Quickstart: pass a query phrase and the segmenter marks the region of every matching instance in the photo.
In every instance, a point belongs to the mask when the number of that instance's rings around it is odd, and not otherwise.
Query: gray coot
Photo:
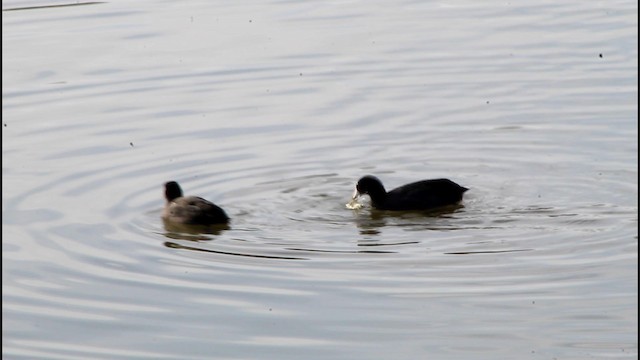
[[[173,181],[165,183],[165,194],[166,202],[162,216],[162,219],[171,223],[190,225],[204,225],[227,224],[230,219],[222,208],[200,197],[192,196],[184,196],[181,188],[178,183]]]
[[[435,179],[418,181],[404,185],[387,192],[379,179],[371,175],[363,176],[358,182],[353,195],[354,200],[363,195],[368,194],[371,199],[372,206],[377,209],[384,210],[427,210],[457,204],[462,200],[463,193],[469,189],[455,183],[448,179]]]

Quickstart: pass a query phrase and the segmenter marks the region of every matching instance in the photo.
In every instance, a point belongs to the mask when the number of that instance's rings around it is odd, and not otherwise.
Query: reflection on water
[[[3,11],[3,358],[131,358],[414,359],[428,356],[440,359],[637,358],[637,75],[637,2],[540,2],[457,4],[402,2],[386,10],[364,2],[330,3],[107,2],[96,6],[53,7],[38,1],[3,1],[3,10],[30,7],[29,11]],[[392,212],[344,207],[362,173],[378,173],[392,184],[405,184],[413,179],[446,177],[470,187],[460,206],[431,212]],[[168,178],[189,182],[190,191],[220,202],[232,220],[228,226],[199,228],[162,223],[160,185]]]
[[[464,230],[468,226],[463,222],[456,223],[456,219],[464,218],[464,214],[457,216],[455,214],[464,211],[464,205],[459,204],[426,211],[393,211],[379,210],[372,208],[364,210],[354,210],[354,214],[356,218],[356,224],[363,235],[366,234],[370,235],[381,234],[375,229],[387,226],[396,226],[403,227],[407,230]]]
[[[176,223],[163,219],[162,221],[165,229],[167,232],[165,236],[176,239],[181,238],[187,240],[203,240],[210,239],[207,237],[198,237],[198,235],[204,234],[219,235],[226,230],[230,230],[230,226],[227,224],[201,225],[195,225]]]

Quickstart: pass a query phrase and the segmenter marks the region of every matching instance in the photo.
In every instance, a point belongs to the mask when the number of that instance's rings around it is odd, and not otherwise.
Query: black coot
[[[368,175],[361,178],[358,182],[352,198],[355,199],[359,196],[367,194],[371,197],[372,206],[381,210],[425,210],[458,204],[462,199],[463,193],[469,189],[455,183],[448,179],[435,179],[419,181],[407,184],[387,192],[379,179],[372,175]]]
[[[204,225],[227,224],[230,219],[222,208],[202,198],[194,196],[184,196],[181,188],[176,181],[165,182],[165,194],[166,202],[162,216],[163,220],[172,223],[190,225]]]

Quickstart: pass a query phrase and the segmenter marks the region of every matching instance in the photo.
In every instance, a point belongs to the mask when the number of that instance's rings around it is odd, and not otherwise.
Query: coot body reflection
[[[194,225],[204,225],[227,224],[230,219],[222,208],[200,197],[192,196],[184,196],[181,188],[178,183],[174,181],[165,183],[165,193],[166,203],[163,212],[162,217],[164,221],[177,224]]]
[[[418,181],[404,185],[387,192],[379,179],[372,175],[368,175],[363,177],[358,181],[353,196],[354,201],[357,197],[367,194],[370,196],[373,207],[380,210],[394,210],[398,211],[407,210],[427,210],[457,204],[462,200],[463,193],[469,189],[464,187],[448,179],[434,179]]]

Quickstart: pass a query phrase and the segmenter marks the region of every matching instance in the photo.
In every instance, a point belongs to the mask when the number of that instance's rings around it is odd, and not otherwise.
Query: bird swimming
[[[162,219],[166,222],[175,224],[194,225],[205,225],[226,224],[231,220],[223,209],[208,200],[195,196],[184,196],[180,185],[174,181],[170,181],[165,184],[165,195],[166,203],[162,215]]]
[[[373,207],[380,210],[392,210],[396,211],[409,210],[427,210],[457,204],[462,200],[463,193],[469,189],[461,186],[450,180],[442,178],[418,181],[404,185],[387,192],[382,183],[377,177],[370,175],[366,175],[358,181],[352,197],[352,201],[347,206],[355,202],[359,196],[369,195]]]

